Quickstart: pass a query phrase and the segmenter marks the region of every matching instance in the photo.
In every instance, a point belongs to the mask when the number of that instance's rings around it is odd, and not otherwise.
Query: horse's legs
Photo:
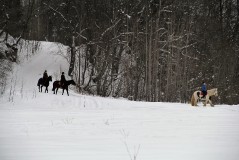
[[[38,86],[39,88],[39,93],[40,91],[40,85]]]
[[[194,101],[195,106],[199,106],[197,105],[198,99],[199,98],[195,98],[195,103]]]
[[[68,89],[67,87],[66,89],[68,97],[69,96]]]
[[[41,93],[42,91],[42,87],[44,86],[41,86]]]
[[[64,90],[63,88],[62,95],[64,94]]]
[[[45,92],[46,93],[48,93],[48,87],[46,87]]]
[[[58,88],[56,88],[56,93],[57,95]]]
[[[209,99],[208,100],[208,96],[206,96],[206,98],[204,102],[204,105],[203,105],[205,108],[207,104]]]
[[[209,102],[211,107],[214,107],[214,105],[210,99],[209,97]]]

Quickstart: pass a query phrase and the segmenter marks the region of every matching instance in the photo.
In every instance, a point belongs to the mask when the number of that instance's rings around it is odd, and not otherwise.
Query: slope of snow
[[[23,63],[15,65],[4,97],[0,99],[0,160],[7,160],[108,160],[209,160],[237,160],[239,156],[239,106],[217,105],[214,107],[192,107],[188,104],[166,103],[133,102],[122,99],[116,99],[96,97],[77,94],[71,89],[70,96],[62,95],[60,90],[58,96],[51,93],[52,83],[50,84],[49,93],[39,93],[36,85],[44,70],[48,70],[48,74],[53,76],[53,81],[59,78],[62,71],[67,72],[68,66],[67,59],[60,55],[65,55],[66,51],[66,47],[61,45],[47,42],[40,42],[38,50],[33,55],[23,49],[21,50]]]

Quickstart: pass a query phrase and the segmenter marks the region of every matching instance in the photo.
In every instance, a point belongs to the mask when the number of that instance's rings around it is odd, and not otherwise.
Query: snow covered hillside
[[[61,71],[67,72],[68,68],[67,59],[63,57],[66,52],[66,47],[59,44],[47,42],[38,42],[38,48],[33,54],[29,54],[31,49],[23,48],[21,50],[20,64],[14,66],[11,76],[9,78],[5,94],[0,100],[0,160],[237,160],[239,156],[239,106],[217,105],[214,107],[192,107],[188,104],[135,102],[121,99],[104,98],[77,94],[71,89],[70,96],[62,95],[60,89],[58,95],[52,94],[52,81],[50,84],[49,93],[38,93],[37,80],[42,77],[44,70],[47,70],[49,75],[53,75],[53,81],[59,80]]]

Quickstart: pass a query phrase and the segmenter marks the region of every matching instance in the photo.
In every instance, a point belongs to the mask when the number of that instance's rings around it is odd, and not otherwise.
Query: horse
[[[212,104],[211,97],[214,96],[218,96],[218,89],[216,88],[214,88],[210,90],[207,90],[207,94],[205,98],[203,103],[204,103],[204,105],[205,107],[208,102],[209,102],[212,108],[213,106],[214,108],[213,102]],[[197,106],[197,104],[198,100],[199,100],[201,99],[203,95],[199,94],[202,92],[200,91],[196,91],[192,94],[191,101],[191,105],[193,106]]]
[[[63,86],[60,85],[60,81],[54,81],[52,91],[54,91],[53,95],[54,94],[57,94],[57,92],[59,88],[63,89],[62,96],[64,94],[64,90],[68,91],[67,92],[68,97],[69,96],[68,89],[68,87],[70,84],[75,85],[77,84],[73,81],[75,80],[68,80],[67,82],[66,80]]]
[[[42,87],[45,86],[46,87],[45,92],[46,93],[47,92],[48,94],[48,90],[49,82],[52,81],[52,76],[50,76],[46,79],[45,83],[43,79],[44,78],[40,78],[38,81],[37,85],[39,88],[39,92],[42,92]]]

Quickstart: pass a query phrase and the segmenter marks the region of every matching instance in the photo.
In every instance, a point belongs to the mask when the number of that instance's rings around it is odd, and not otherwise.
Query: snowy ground
[[[50,93],[39,93],[36,85],[37,81],[42,75],[43,71],[47,69],[49,74],[53,75],[54,81],[58,78],[61,71],[67,72],[67,64],[65,59],[58,55],[57,46],[51,43],[42,43],[41,48],[38,52],[22,64],[15,66],[9,81],[5,95],[0,100],[0,160],[238,160],[239,154],[239,106],[217,105],[214,107],[192,107],[188,104],[166,103],[157,103],[135,102],[119,99],[105,98],[81,95],[70,91],[70,96],[58,94],[57,96],[51,93],[52,83],[49,88]],[[64,46],[60,49],[64,51]]]

